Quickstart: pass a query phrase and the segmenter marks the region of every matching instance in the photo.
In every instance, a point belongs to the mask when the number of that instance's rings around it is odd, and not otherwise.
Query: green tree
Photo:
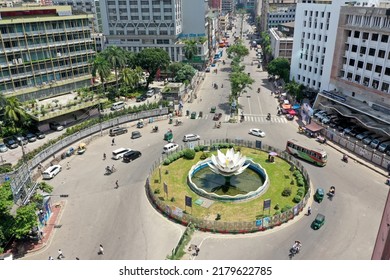
[[[299,102],[300,101],[303,99],[303,90],[304,86],[302,84],[298,84],[293,78],[293,80],[285,85],[285,88],[288,93],[295,98],[295,100]]]
[[[241,59],[249,54],[249,52],[248,48],[241,43],[240,42],[235,44],[234,44],[227,49],[227,52],[228,56],[233,58],[238,57],[241,61]]]
[[[138,85],[143,76],[143,72],[141,67],[138,66],[134,69],[126,68],[122,70],[121,76],[123,83],[127,86],[133,89]]]
[[[28,118],[28,117],[22,106],[21,102],[15,97],[11,97],[6,99],[6,102],[4,110],[4,117],[6,121],[7,122],[11,125],[14,131],[15,131],[15,127],[21,127],[23,124]]]
[[[8,241],[12,236],[12,227],[14,223],[14,219],[10,212],[13,205],[13,198],[11,189],[9,183],[5,183],[0,186],[0,254],[4,252],[3,248]]]
[[[179,82],[183,82],[187,81],[190,82],[194,75],[195,75],[196,71],[191,65],[184,65],[177,73],[177,74],[175,77],[175,81]]]
[[[9,183],[5,183],[0,186],[0,215],[7,214],[9,213],[13,204],[13,198],[11,189]]]
[[[185,45],[184,44],[183,50],[185,58],[189,61],[192,61],[193,59],[198,53],[197,41],[192,39],[190,40],[186,40],[184,41]]]
[[[173,62],[169,64],[168,69],[171,74],[171,77],[176,77],[177,73],[184,65],[182,62]]]
[[[147,87],[148,89],[149,84],[153,81],[159,69],[164,69],[169,65],[170,61],[169,55],[168,54],[165,50],[158,48],[146,48],[137,54],[137,59],[138,65],[147,71],[148,71],[149,75],[147,79],[146,89]]]
[[[25,206],[19,207],[16,212],[15,222],[13,226],[13,230],[15,237],[19,239],[28,234],[32,229],[34,227],[38,225],[38,223],[36,211],[36,204],[32,203]]]
[[[267,70],[269,74],[274,75],[280,76],[286,83],[289,81],[290,69],[290,64],[288,60],[288,59],[280,57],[271,61],[268,65],[268,66]]]
[[[108,62],[102,53],[99,53],[92,62],[92,75],[95,79],[98,75],[100,78],[101,82],[103,86],[104,92],[105,90],[105,83],[110,74],[110,66]]]
[[[126,56],[124,51],[122,48],[115,46],[110,46],[102,52],[104,56],[109,63],[111,67],[112,68],[113,68],[115,72],[116,84],[116,89],[118,89],[118,76],[119,78],[118,70],[124,68],[126,64]]]
[[[230,77],[231,87],[231,99],[236,100],[243,93],[246,88],[250,87],[250,85],[254,83],[254,79],[251,78],[248,74],[241,72],[233,72]]]

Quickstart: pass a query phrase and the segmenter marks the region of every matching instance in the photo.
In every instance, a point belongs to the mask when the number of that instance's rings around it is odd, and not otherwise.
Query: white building
[[[106,37],[106,46],[115,45],[133,52],[138,52],[145,48],[161,48],[167,51],[172,61],[180,61],[183,59],[182,50],[184,44],[180,43],[180,38],[185,38],[208,37],[207,32],[208,28],[207,11],[207,3],[203,0],[193,0],[189,1],[177,0],[133,0],[129,1],[119,0],[101,0],[100,5],[102,20],[103,32]],[[206,56],[207,49],[207,39],[205,45],[199,45],[200,56]]]
[[[306,0],[300,0],[297,4],[292,58],[291,62],[290,79],[293,79],[297,82],[304,85],[309,88],[316,90],[328,89],[333,58],[337,33],[337,28],[341,5],[345,5],[348,1]]]
[[[281,24],[276,28],[272,28],[269,30],[271,43],[272,55],[275,59],[276,58],[280,57],[288,59],[291,63],[291,58],[293,47],[293,39],[294,27],[294,23],[289,23]]]

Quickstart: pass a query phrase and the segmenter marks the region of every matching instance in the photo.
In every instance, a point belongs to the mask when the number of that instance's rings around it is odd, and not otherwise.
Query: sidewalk
[[[52,213],[48,221],[46,226],[42,229],[43,234],[43,238],[38,241],[31,240],[27,241],[13,241],[11,245],[7,248],[5,253],[12,253],[15,260],[23,257],[30,253],[36,252],[44,248],[48,244],[49,244],[53,235],[55,231],[55,227],[58,223],[60,215],[65,205],[64,201],[59,202],[52,205]]]

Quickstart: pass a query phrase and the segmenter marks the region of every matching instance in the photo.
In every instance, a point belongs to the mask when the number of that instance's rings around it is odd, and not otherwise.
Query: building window
[[[358,61],[357,66],[358,70],[359,68],[362,69],[363,67],[363,61]]]
[[[355,75],[355,82],[360,83],[361,77],[360,75]]]
[[[380,74],[382,71],[382,66],[378,65],[376,65],[375,68],[375,72]]]
[[[372,66],[374,66],[370,63],[367,63],[366,66],[366,70],[371,71],[372,70]]]
[[[368,55],[369,54],[371,56],[375,56],[375,49],[374,48],[370,48],[369,51]]]
[[[374,41],[378,41],[378,36],[380,36],[376,33],[373,33],[371,37],[371,40]]]
[[[366,86],[370,85],[369,84],[370,79],[368,77],[364,77],[363,84]]]
[[[385,51],[383,50],[378,50],[378,57],[380,58],[384,58],[385,56]]]
[[[361,47],[360,49],[360,53],[361,55],[365,55],[366,53],[366,47]]]
[[[381,42],[386,43],[388,43],[389,35],[387,35],[383,34],[381,37]]]
[[[352,52],[356,53],[357,51],[357,45],[352,45],[351,49],[351,53]]]
[[[389,84],[385,83],[382,83],[382,87],[381,90],[385,92],[388,92],[389,88]]]
[[[385,74],[386,76],[390,76],[390,68],[386,67],[385,70]]]
[[[354,38],[359,38],[360,34],[360,31],[355,31],[354,34]]]

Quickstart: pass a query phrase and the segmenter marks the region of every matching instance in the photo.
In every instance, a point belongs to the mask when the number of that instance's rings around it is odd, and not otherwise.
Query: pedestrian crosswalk
[[[273,116],[272,115],[271,120],[267,120],[266,117],[266,115],[244,115],[244,120],[245,122],[262,123],[287,123],[287,118],[286,120],[285,116]],[[230,116],[231,115],[224,114],[219,121],[224,122],[229,122]],[[202,119],[210,119],[212,120],[214,116],[214,114],[206,114],[204,115],[203,115]]]

